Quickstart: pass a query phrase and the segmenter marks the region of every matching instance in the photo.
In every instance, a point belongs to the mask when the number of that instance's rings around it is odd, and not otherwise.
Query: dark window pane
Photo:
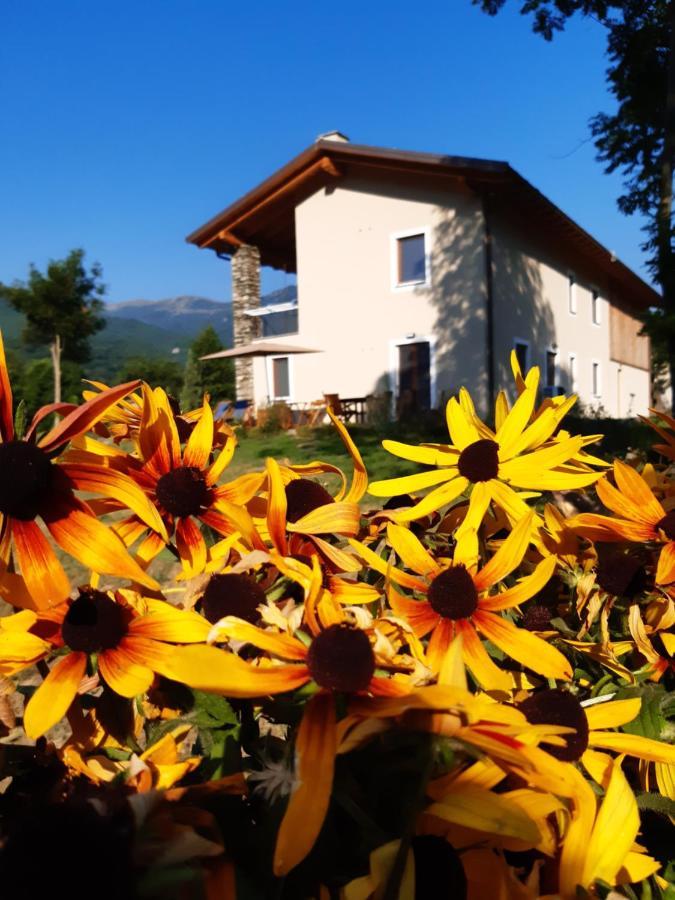
[[[425,255],[425,244],[424,235],[416,235],[409,237],[398,239],[399,265],[399,283],[403,284],[407,283],[424,281],[426,276]]]
[[[514,348],[519,365],[522,372],[525,373],[528,367],[528,345],[521,342],[515,342]]]
[[[289,383],[289,361],[288,357],[273,358],[273,385],[274,395],[276,398],[283,397],[288,397],[290,394]]]
[[[298,309],[274,313],[260,317],[262,321],[262,337],[276,336],[297,333],[298,329]]]
[[[552,351],[547,351],[546,358],[546,382],[547,386],[554,386],[556,383],[556,353]]]

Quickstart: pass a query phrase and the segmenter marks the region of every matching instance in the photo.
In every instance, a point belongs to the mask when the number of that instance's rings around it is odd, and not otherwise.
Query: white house
[[[323,137],[187,238],[192,244],[232,257],[235,345],[277,338],[281,327],[284,345],[316,349],[317,353],[237,360],[237,390],[239,398],[311,401],[330,393],[350,398],[391,392],[401,406],[422,408],[436,405],[465,385],[483,410],[500,386],[510,386],[509,354],[514,347],[524,366],[541,365],[545,391],[576,390],[585,406],[619,417],[645,412],[650,403],[650,355],[648,338],[640,336],[639,312],[660,302],[655,291],[504,162],[357,146],[336,132]],[[297,274],[297,306],[260,307],[259,268],[263,264]]]

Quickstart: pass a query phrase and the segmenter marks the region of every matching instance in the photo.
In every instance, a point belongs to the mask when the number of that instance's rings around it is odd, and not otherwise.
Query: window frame
[[[567,276],[568,286],[568,311],[569,315],[576,316],[578,312],[578,283],[574,273],[568,272]]]
[[[291,401],[294,394],[293,373],[293,354],[277,354],[265,357],[265,363],[267,370],[267,383],[270,391],[268,399],[270,403]],[[281,395],[277,396],[275,392],[274,360],[286,359],[288,363],[288,387],[289,393],[285,396]]]
[[[544,356],[544,371],[545,387],[553,388],[558,386],[559,382],[560,367],[559,362],[559,352],[557,348],[553,348],[553,346],[549,346],[545,349]],[[553,383],[549,384],[548,379],[548,367],[549,355],[553,355],[553,372],[554,378]]]
[[[431,281],[430,230],[428,226],[396,231],[390,235],[390,263],[391,287],[394,292],[402,292],[411,291],[417,288],[429,286]],[[400,271],[400,241],[409,238],[423,236],[424,244],[424,257],[425,271],[424,278],[419,280],[403,282],[399,281]]]
[[[599,291],[595,289],[591,289],[591,320],[593,325],[598,326],[602,325],[601,304],[601,296]]]
[[[594,398],[598,399],[602,397],[602,372],[600,359],[591,359],[591,393]],[[597,370],[597,379],[593,376]]]
[[[568,353],[568,369],[570,385],[570,390],[573,394],[578,392],[578,355],[576,351],[572,351]]]
[[[527,340],[518,337],[514,337],[512,343],[514,352],[516,349],[516,345],[519,344],[526,346],[526,366],[522,370],[522,374],[525,375],[531,366],[531,342]]]

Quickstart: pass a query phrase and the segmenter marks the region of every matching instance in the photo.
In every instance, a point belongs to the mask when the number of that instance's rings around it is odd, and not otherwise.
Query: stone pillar
[[[235,347],[247,344],[259,336],[260,323],[258,317],[246,315],[244,310],[260,307],[260,253],[256,246],[242,244],[231,257],[233,334]],[[240,400],[247,399],[252,401],[254,397],[253,382],[253,360],[249,358],[235,359],[235,372],[236,398]]]

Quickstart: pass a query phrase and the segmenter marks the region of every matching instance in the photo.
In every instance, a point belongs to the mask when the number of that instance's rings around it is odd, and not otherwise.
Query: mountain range
[[[181,365],[185,363],[188,347],[194,337],[208,325],[212,325],[225,346],[232,346],[232,307],[229,301],[221,302],[197,296],[181,296],[162,300],[135,299],[107,305],[105,311],[106,327],[91,339],[92,358],[85,368],[88,377],[111,380],[127,358],[136,357],[170,359]],[[4,301],[0,301],[0,326],[7,346],[31,358],[48,356],[46,348],[27,349],[20,344],[24,317],[9,307]],[[296,298],[296,288],[292,285],[266,294],[261,299],[261,305],[286,302]]]

